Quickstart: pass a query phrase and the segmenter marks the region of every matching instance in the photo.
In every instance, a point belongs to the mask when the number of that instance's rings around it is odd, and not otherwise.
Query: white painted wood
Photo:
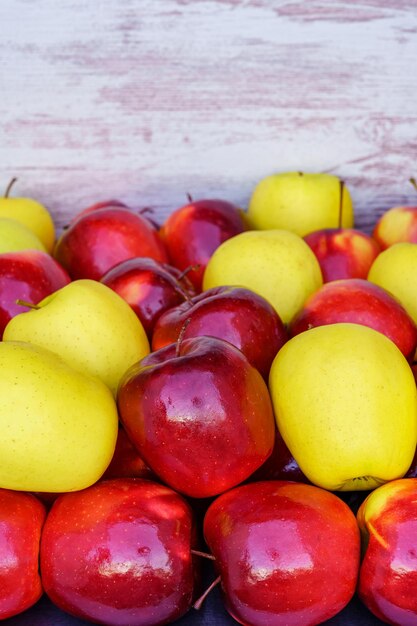
[[[333,172],[345,179],[355,199],[357,224],[368,230],[382,211],[395,204],[417,202],[407,177],[417,174],[417,12],[415,0],[274,2],[266,0],[60,0],[2,0],[0,4],[0,187],[13,175],[20,177],[15,193],[36,197],[50,207],[59,225],[67,221],[69,215],[96,201],[115,196],[135,207],[154,206],[159,220],[185,202],[186,191],[196,197],[222,197],[246,207],[254,183],[271,172],[298,169]]]

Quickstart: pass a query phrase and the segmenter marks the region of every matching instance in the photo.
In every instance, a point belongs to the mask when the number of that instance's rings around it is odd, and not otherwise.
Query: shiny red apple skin
[[[119,264],[114,267],[102,277],[101,282],[115,291],[129,304],[141,322],[150,340],[155,324],[159,317],[167,310],[185,301],[189,296],[185,289],[169,269],[167,265],[149,258],[143,258],[130,259]]]
[[[155,477],[153,473],[140,456],[137,450],[128,437],[123,427],[120,424],[114,453],[112,460],[101,479],[122,478],[135,478],[154,479]]]
[[[282,624],[286,626],[312,626],[331,618],[346,606],[354,594],[359,568],[360,538],[355,517],[347,505],[334,494],[314,486],[285,481],[265,481],[240,486],[218,497],[209,508],[204,519],[204,537],[215,559],[215,565],[221,577],[222,589],[227,610],[240,623],[255,626]]]
[[[128,209],[128,206],[122,202],[118,200],[111,199],[109,200],[100,201],[80,211],[71,219],[70,224],[78,220],[79,218],[92,212],[104,208],[124,208]]]
[[[198,337],[184,340],[178,345],[172,344],[147,356],[127,371],[119,386],[118,403],[120,418],[131,440],[146,463],[162,481],[183,494],[195,498],[205,498],[219,494],[248,478],[269,456],[273,448],[275,428],[270,396],[263,378],[240,351],[225,341],[210,337]]]
[[[11,318],[29,309],[16,303],[16,300],[20,299],[29,303],[36,304],[49,295],[68,284],[70,280],[68,273],[47,253],[36,250],[23,250],[25,251],[12,252],[0,254],[0,337],[2,337],[4,329]]]
[[[114,266],[128,259],[136,257],[149,257],[158,261],[167,262],[167,256],[165,248],[155,227],[145,218],[121,207],[108,207],[92,211],[80,217],[63,232],[55,247],[54,256],[67,270],[73,280],[84,278],[98,280]]]
[[[403,242],[417,243],[417,206],[401,206],[395,207],[388,210],[380,217],[375,226],[373,232],[373,237],[378,243],[381,249],[384,250],[396,243]]]
[[[39,500],[31,494],[15,491],[0,489],[0,621],[23,612],[37,602],[43,593],[39,572],[39,546],[42,527],[46,516],[46,509]]]
[[[191,606],[194,584],[193,560],[191,552],[195,539],[195,529],[191,509],[183,498],[167,487],[147,480],[123,478],[100,482],[82,491],[61,495],[55,502],[45,523],[41,544],[41,569],[44,588],[53,603],[63,610],[77,617],[112,626],[150,626],[169,623],[182,616]]]
[[[208,261],[217,247],[226,240],[246,230],[245,224],[240,211],[236,206],[223,200],[207,199],[192,202],[176,210],[170,215],[161,227],[161,236],[166,245],[171,263],[182,271],[191,266],[199,265],[199,268],[189,272],[188,277],[197,289],[201,290],[203,275]]]
[[[324,325],[345,322],[355,323],[367,326],[382,333],[392,340],[409,361],[413,359],[417,344],[417,326],[396,298],[379,286],[362,279],[346,279],[324,284],[321,288],[309,297],[302,309],[298,312],[289,325],[289,334],[294,336],[311,328]]]
[[[303,238],[313,251],[320,265],[324,283],[340,279],[359,278],[366,279],[373,262],[380,252],[380,247],[374,239],[365,233],[355,229],[336,228],[332,229],[324,229],[310,233]]]
[[[207,335],[216,337],[227,341],[242,351],[251,363],[266,380],[273,360],[280,349],[288,339],[286,328],[274,309],[265,299],[248,289],[239,287],[217,287],[208,290],[186,301],[167,311],[159,318],[155,326],[152,341],[152,350],[157,350],[176,341],[185,322],[188,322],[183,337],[187,338]]]
[[[417,478],[403,478],[384,485],[385,489],[378,488],[378,510],[370,511],[370,496],[363,502],[358,511],[357,516],[361,528],[367,527],[366,534],[369,540],[364,542],[366,549],[360,571],[358,593],[362,601],[373,614],[384,622],[399,626],[411,626],[417,624],[417,596],[416,592],[417,578]]]

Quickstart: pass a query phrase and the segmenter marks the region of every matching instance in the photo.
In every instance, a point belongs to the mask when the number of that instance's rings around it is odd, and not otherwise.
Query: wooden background
[[[256,0],[0,0],[0,188],[13,175],[20,177],[15,194],[34,196],[51,208],[59,226],[73,213],[98,200],[115,197],[136,207],[153,206],[159,220],[186,201],[186,191],[197,197],[222,197],[245,207],[256,182],[268,173],[293,169],[332,172],[344,178],[351,189],[356,208],[357,225],[369,230],[380,213],[396,204],[417,203],[417,197],[407,179],[417,173],[417,7],[415,0],[317,1],[295,2]]]

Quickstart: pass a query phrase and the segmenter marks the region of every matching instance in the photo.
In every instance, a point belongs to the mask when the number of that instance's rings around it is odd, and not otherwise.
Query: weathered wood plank
[[[417,70],[417,14],[414,1],[272,2],[265,0],[152,0],[86,3],[76,0],[4,0],[0,5],[0,186],[13,175],[19,176],[18,192],[39,198],[52,209],[60,226],[73,213],[94,201],[115,196],[136,207],[153,206],[160,221],[172,210],[185,202],[186,191],[197,197],[219,196],[245,206],[256,181],[271,172],[289,170],[330,171],[343,177],[351,188],[356,206],[357,223],[368,230],[382,211],[395,204],[417,202],[406,179],[416,173],[417,127]]]

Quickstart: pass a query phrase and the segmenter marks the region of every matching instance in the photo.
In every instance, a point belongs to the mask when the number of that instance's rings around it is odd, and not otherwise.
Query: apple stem
[[[192,195],[188,192],[186,192],[186,196],[188,200],[188,201],[190,204],[193,203],[193,199]]]
[[[8,184],[4,194],[4,198],[8,198],[11,190],[13,186],[17,180],[17,177],[13,177]]]
[[[186,291],[186,290],[179,286],[180,287],[175,286],[174,288],[177,293],[191,306],[193,305],[193,302],[190,296]]]
[[[221,581],[221,577],[219,575],[204,592],[197,600],[193,605],[193,609],[199,610],[201,607],[204,601],[209,594]]]
[[[197,550],[192,549],[191,552],[193,555],[198,556],[203,558],[212,560],[216,560],[214,556],[212,554],[204,552]]]
[[[33,309],[38,310],[41,308],[40,306],[33,303],[28,302],[20,299],[15,300],[16,304]]]
[[[340,194],[339,209],[338,224],[338,228],[341,229],[342,227],[343,207],[343,195],[345,183],[343,180],[340,180]]]
[[[417,192],[417,182],[415,178],[413,177],[412,176],[409,180],[409,181],[412,185]]]
[[[186,268],[177,278],[178,281],[180,281],[184,278],[185,278],[187,274],[191,271],[197,271],[199,270],[201,266],[200,264],[195,264],[197,265],[191,265]]]
[[[188,326],[191,321],[191,318],[188,318],[184,323],[181,329],[177,340],[176,347],[176,357],[180,357],[180,351],[185,332]]]

